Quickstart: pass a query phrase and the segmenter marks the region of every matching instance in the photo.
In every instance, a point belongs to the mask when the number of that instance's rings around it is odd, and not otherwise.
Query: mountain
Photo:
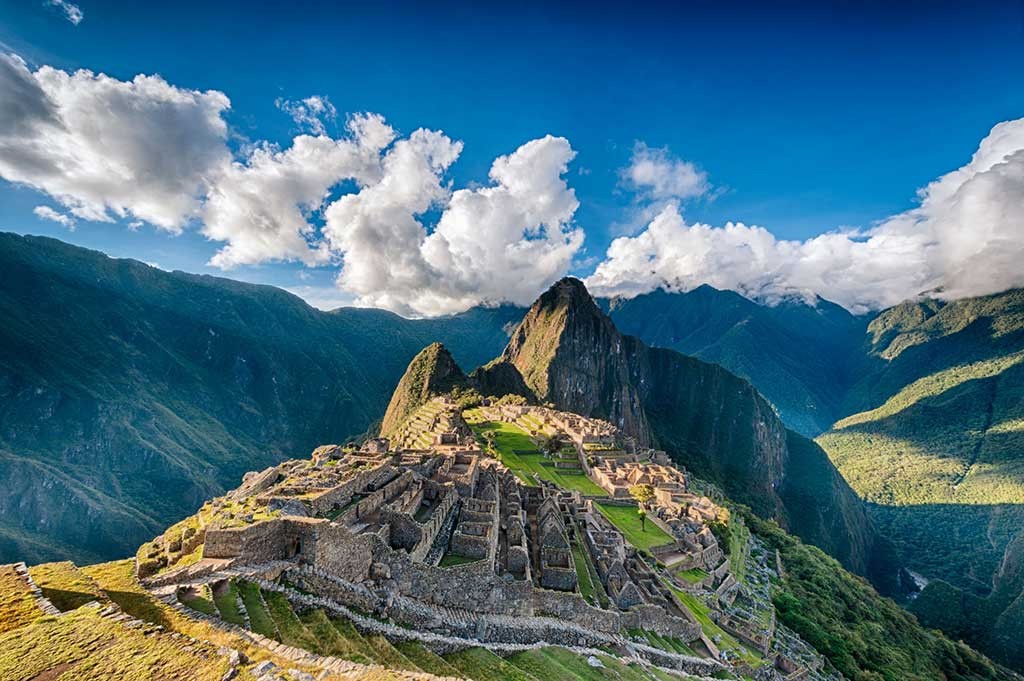
[[[381,436],[391,438],[408,417],[432,397],[449,393],[457,388],[466,386],[468,381],[449,351],[440,343],[432,343],[416,355],[410,363],[394,391],[382,421],[380,432]]]
[[[535,301],[499,358],[476,373],[483,386],[490,386],[494,394],[508,392],[508,377],[517,375],[537,399],[563,409],[608,420],[643,444],[657,445],[698,475],[717,484],[733,499],[750,506],[762,515],[775,517],[803,539],[822,547],[857,572],[867,573],[874,548],[874,537],[862,505],[817,445],[786,428],[767,401],[745,380],[720,367],[665,349],[648,347],[637,338],[620,334],[612,320],[602,312],[580,281],[566,277]]]
[[[157,269],[136,261],[115,259],[51,239],[0,233],[0,405],[0,559],[34,562],[60,558],[88,561],[131,555],[137,545],[234,483],[245,471],[261,468],[325,442],[341,442],[366,431],[384,412],[392,389],[412,357],[430,342],[442,341],[460,361],[473,366],[495,355],[508,340],[507,326],[521,319],[521,308],[483,308],[439,320],[406,320],[385,311],[346,308],[322,313],[280,289]]]
[[[1024,632],[1024,577],[1020,569],[1024,553],[1024,290],[1014,290],[995,295],[949,302],[925,300],[907,302],[880,313],[868,326],[860,360],[861,379],[853,385],[845,401],[848,414],[818,439],[857,492],[872,503],[871,514],[896,547],[899,563],[931,581],[909,606],[926,623],[963,638],[1005,663],[1024,668],[1024,653],[1018,643]]]
[[[856,377],[848,360],[859,348],[867,322],[867,318],[854,316],[841,307],[820,298],[811,306],[801,299],[785,300],[774,306],[761,305],[736,293],[703,285],[689,292],[667,292],[661,289],[631,298],[602,299],[598,302],[622,332],[639,337],[649,345],[667,348],[719,365],[748,380],[767,398],[787,426],[808,437],[813,437],[826,430],[839,418],[845,394]]]

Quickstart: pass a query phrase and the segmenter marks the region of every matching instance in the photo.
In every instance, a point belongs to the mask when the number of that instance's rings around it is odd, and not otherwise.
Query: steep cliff
[[[410,415],[434,396],[445,394],[467,384],[467,378],[458,366],[449,351],[440,343],[434,343],[425,348],[414,357],[393,393],[381,425],[381,437],[392,437]]]
[[[577,279],[567,278],[558,282],[537,300],[514,333],[499,359],[477,372],[487,378],[515,370],[539,401],[553,403],[555,407],[609,420],[642,443],[658,446],[697,474],[719,484],[732,499],[747,504],[762,515],[774,517],[808,541],[825,549],[857,572],[867,572],[874,538],[863,507],[816,444],[786,429],[767,401],[745,380],[720,367],[666,349],[650,348],[636,338],[622,335]]]

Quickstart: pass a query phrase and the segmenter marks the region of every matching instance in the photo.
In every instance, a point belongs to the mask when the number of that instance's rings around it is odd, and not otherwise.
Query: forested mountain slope
[[[461,361],[473,366],[498,353],[507,340],[506,324],[517,321],[523,312],[515,308],[480,309],[440,320],[412,321],[378,310],[343,309],[322,313],[280,289],[162,270],[131,260],[117,260],[51,239],[0,234],[0,465],[0,561],[69,558],[84,561],[129,555],[142,542],[251,471],[326,442],[338,442],[362,433],[383,414],[392,389],[416,351],[436,340],[443,341]]]
[[[786,300],[773,307],[758,304],[732,291],[723,291],[704,285],[685,293],[667,292],[661,289],[629,299],[605,299],[598,302],[623,333],[637,336],[650,346],[669,348],[724,367],[751,382],[773,405],[786,425],[810,438],[828,429],[840,415],[845,394],[855,377],[848,359],[859,349],[867,319],[853,315],[835,304],[819,299],[814,307],[801,300]]]
[[[872,516],[897,547],[899,562],[932,581],[911,607],[929,626],[940,626],[1011,665],[1024,668],[1024,654],[1018,640],[1024,633],[1024,584],[1020,569],[1024,554],[1024,291],[1015,290],[996,295],[944,303],[931,300],[905,303],[885,311],[871,322],[865,341],[861,377],[847,397],[847,411],[853,412],[818,439],[854,488],[872,503]]]

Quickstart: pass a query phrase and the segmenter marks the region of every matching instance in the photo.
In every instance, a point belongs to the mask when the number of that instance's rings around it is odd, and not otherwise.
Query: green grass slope
[[[815,547],[806,545],[781,530],[773,523],[745,512],[744,518],[753,532],[770,548],[778,551],[784,574],[773,590],[773,600],[779,619],[826,656],[846,677],[856,681],[975,681],[1020,678],[997,666],[967,646],[950,640],[940,633],[923,628],[913,616],[890,600],[882,597],[863,579],[847,572],[833,559]]]

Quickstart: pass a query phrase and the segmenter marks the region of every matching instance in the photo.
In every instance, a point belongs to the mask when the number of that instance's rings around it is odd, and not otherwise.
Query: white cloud
[[[968,164],[937,179],[919,192],[920,206],[889,218],[868,230],[826,233],[804,241],[780,240],[761,227],[730,223],[722,227],[686,223],[676,205],[667,205],[639,235],[613,240],[606,257],[586,283],[599,295],[634,295],[660,287],[688,290],[704,282],[771,302],[790,295],[823,296],[857,312],[888,306],[929,291],[946,298],[982,295],[1024,285],[1024,137],[1024,118],[995,125]]]
[[[71,23],[77,26],[84,18],[84,14],[80,7],[66,0],[44,0],[44,4],[59,8],[66,19]]]
[[[203,232],[209,239],[228,243],[211,260],[212,265],[225,268],[274,260],[298,260],[310,265],[327,262],[329,254],[309,218],[310,214],[320,209],[331,188],[347,178],[362,183],[370,182],[380,176],[380,151],[394,138],[394,132],[378,115],[362,115],[351,118],[348,127],[351,137],[337,140],[326,136],[297,136],[286,151],[265,143],[255,146],[245,161],[232,163],[218,178],[211,189],[203,210]]]
[[[72,231],[75,229],[76,223],[74,218],[66,214],[61,213],[48,206],[41,205],[34,208],[33,212],[37,217],[58,223]]]
[[[671,156],[666,148],[652,148],[641,142],[636,142],[629,165],[620,170],[620,179],[625,186],[636,191],[641,198],[656,201],[681,200],[696,198],[707,194],[711,188],[706,173],[690,162]]]
[[[429,316],[457,312],[479,303],[503,301],[525,304],[567,271],[583,240],[583,232],[570,224],[579,202],[562,177],[575,153],[564,138],[547,137],[524,144],[512,154],[495,159],[490,172],[491,186],[450,192],[441,175],[461,152],[461,143],[454,143],[441,133],[420,130],[395,144],[385,158],[382,180],[357,193],[343,197],[326,209],[325,233],[333,249],[342,254],[342,270],[337,283],[357,297],[357,304],[385,307],[405,314]],[[417,217],[434,206],[445,206],[434,232],[429,234]]]
[[[47,193],[78,218],[102,222],[131,216],[171,231],[180,231],[186,221],[196,214],[211,177],[231,159],[225,143],[228,129],[221,115],[231,106],[227,97],[218,91],[203,92],[173,87],[158,76],[137,76],[129,83],[85,70],[69,73],[46,66],[32,72],[18,56],[0,54],[0,177]]]
[[[275,105],[281,110],[288,114],[301,129],[306,130],[316,135],[326,135],[325,121],[334,121],[337,117],[337,111],[327,96],[312,96],[302,100],[296,101],[279,98],[275,101]]]

